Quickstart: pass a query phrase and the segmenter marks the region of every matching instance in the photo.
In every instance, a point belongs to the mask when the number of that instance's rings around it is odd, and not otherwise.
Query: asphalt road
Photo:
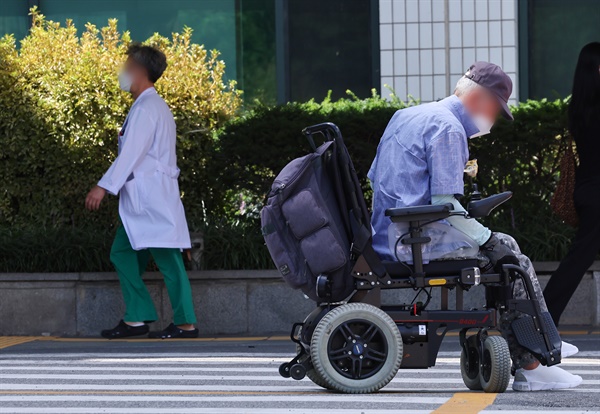
[[[131,413],[213,413],[217,414],[326,413],[332,414],[377,413],[504,413],[600,413],[600,332],[570,331],[563,332],[562,338],[580,347],[580,354],[564,360],[563,367],[584,377],[584,384],[577,389],[557,392],[517,393],[511,390],[499,395],[467,391],[460,377],[457,337],[447,337],[442,347],[436,367],[428,370],[401,370],[393,381],[379,393],[368,395],[344,395],[325,391],[307,379],[300,381],[281,378],[277,370],[279,364],[293,357],[294,345],[282,337],[240,338],[204,338],[184,341],[176,340],[166,341],[142,339],[111,341],[96,339],[62,339],[0,338],[0,413]]]

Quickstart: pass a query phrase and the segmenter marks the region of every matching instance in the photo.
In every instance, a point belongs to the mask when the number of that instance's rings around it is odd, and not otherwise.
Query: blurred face
[[[128,57],[119,75],[119,84],[121,89],[128,92],[132,92],[138,90],[140,85],[143,83],[146,78],[146,72],[144,68],[140,65],[135,62],[131,57]]]
[[[502,110],[501,106],[497,98],[485,88],[480,87],[471,91],[464,99],[464,104],[468,112],[473,116],[484,117],[491,125],[495,122]]]
[[[501,112],[502,108],[497,98],[485,88],[479,87],[472,90],[467,94],[462,96],[461,99],[467,111],[471,116],[473,122],[479,131],[468,138],[473,138],[488,134],[491,130],[498,116]]]

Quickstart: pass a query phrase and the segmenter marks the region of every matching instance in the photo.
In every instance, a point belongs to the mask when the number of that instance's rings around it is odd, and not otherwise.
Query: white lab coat
[[[134,102],[119,134],[119,155],[97,185],[114,195],[120,194],[119,205],[119,214],[133,249],[138,250],[149,248],[191,248],[190,238],[177,180],[179,173],[176,161],[176,128],[173,116],[168,106],[152,87],[142,93]]]

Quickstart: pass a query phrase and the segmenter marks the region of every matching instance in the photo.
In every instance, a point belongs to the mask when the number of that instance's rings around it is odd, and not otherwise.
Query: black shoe
[[[149,326],[145,324],[141,326],[134,327],[126,324],[122,319],[115,328],[101,331],[101,336],[107,339],[113,339],[129,337],[133,336],[146,335],[149,331]]]
[[[182,330],[172,323],[167,327],[167,328],[161,331],[156,332],[152,332],[148,335],[150,339],[151,338],[159,339],[180,338],[197,338],[199,335],[199,331],[197,328],[193,330]]]

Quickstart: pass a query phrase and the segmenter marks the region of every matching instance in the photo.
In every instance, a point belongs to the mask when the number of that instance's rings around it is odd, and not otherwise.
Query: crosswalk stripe
[[[108,361],[112,363],[126,363],[130,361],[147,362],[159,362],[163,361],[176,362],[222,363],[231,363],[236,362],[255,363],[287,362],[296,355],[290,354],[282,354],[267,356],[250,356],[247,354],[239,354],[229,357],[212,354],[209,356],[202,357],[178,356],[170,356],[164,355],[139,357],[138,354],[124,354],[120,355],[110,354],[106,355],[100,354],[75,354],[71,355],[57,354],[46,356],[42,354],[29,359],[26,355],[15,356],[0,359],[0,364],[4,361],[10,362],[12,360],[18,359],[30,361],[44,360],[50,362],[57,362],[52,360],[59,357],[61,361],[70,361],[79,359],[92,362],[97,361]]]
[[[124,361],[110,361],[88,360],[54,361],[22,360],[11,360],[9,365],[16,366],[25,366],[54,367],[69,366],[72,364],[85,364],[86,366],[97,367],[104,369],[114,366],[124,367],[129,366],[187,366],[191,367],[202,366],[211,366],[216,367],[229,365],[242,366],[248,365],[247,368],[262,367],[277,367],[283,362],[289,362],[293,357],[282,359],[280,361],[274,361],[270,360],[265,362],[253,363],[242,360],[233,361],[228,364],[222,361],[179,361],[181,360],[167,361],[163,360],[159,361],[138,360]],[[5,366],[0,360],[0,367]],[[447,365],[459,365],[457,363]]]
[[[600,366],[600,359],[587,359],[583,358],[569,357],[571,358],[566,358],[561,361],[560,365],[564,366],[565,365],[574,366],[572,365],[595,366]],[[438,358],[436,361],[436,366],[447,364],[459,364],[460,360],[459,358]]]
[[[590,389],[592,388],[571,388],[573,389],[563,390],[559,391],[562,392],[572,392],[591,393],[600,393],[600,389],[596,388]]]
[[[495,410],[491,410],[485,409],[487,410],[480,411],[479,414],[517,414],[515,413],[522,414],[539,414],[543,411],[535,410]],[[543,413],[550,413],[554,412],[558,414],[596,414],[600,413],[600,410],[596,410],[592,411],[588,410],[544,410]]]
[[[42,380],[51,379],[74,380],[83,380],[106,381],[110,380],[119,381],[127,381],[131,380],[144,381],[179,381],[183,380],[188,381],[264,381],[273,382],[290,381],[290,379],[282,377],[278,375],[268,376],[256,376],[240,375],[236,376],[202,375],[127,375],[115,373],[113,374],[95,374],[91,375],[69,374],[0,374],[0,379],[31,379]],[[408,378],[403,376],[392,379],[391,383],[455,383],[461,379],[455,378]],[[584,380],[583,385],[600,385],[600,380]],[[302,381],[309,381],[307,378]]]
[[[22,401],[33,402],[43,401],[48,402],[84,401],[89,402],[139,402],[143,401],[178,402],[192,402],[196,401],[209,402],[307,402],[307,396],[274,395],[266,394],[261,396],[234,396],[230,395],[226,396],[207,396],[203,395],[193,396],[139,396],[133,395],[127,396],[63,395],[65,396],[48,395],[0,396],[0,402],[18,402]],[[424,397],[410,397],[387,395],[335,395],[323,393],[322,395],[310,395],[310,401],[317,402],[346,402],[357,401],[363,403],[367,402],[380,403],[424,404]],[[426,399],[428,404],[445,404],[450,398],[436,397],[430,397]]]
[[[19,365],[29,365],[34,363],[40,366],[46,366],[70,364],[75,360],[81,363],[93,365],[128,364],[142,364],[163,365],[183,363],[187,365],[222,365],[235,363],[239,363],[255,365],[268,365],[279,364],[283,362],[288,362],[295,356],[290,354],[283,356],[267,358],[242,357],[240,356],[231,358],[213,357],[193,357],[183,358],[179,357],[169,358],[162,357],[158,358],[141,358],[131,354],[129,358],[116,358],[112,357],[113,354],[107,354],[111,356],[103,358],[97,355],[89,358],[83,357],[68,359],[47,360],[52,358],[42,357],[36,359],[14,358],[7,359],[0,358],[0,367],[4,364]],[[560,365],[566,365],[570,366],[579,365],[588,367],[591,366],[600,366],[600,359],[569,358],[562,360]],[[460,358],[438,358],[435,366],[459,365]]]
[[[95,390],[106,390],[153,391],[157,392],[164,391],[195,391],[199,389],[217,392],[248,392],[253,391],[260,392],[265,390],[265,385],[207,385],[203,384],[187,385],[145,384],[114,384],[110,385],[102,384],[58,383],[13,383],[9,384],[2,384],[0,394],[5,391],[34,390],[40,391],[45,390],[67,390],[72,391]],[[410,392],[414,391],[423,392],[453,392],[467,390],[461,379],[441,382],[431,378],[427,382],[404,381],[400,387],[398,382],[392,382],[383,389],[388,391],[399,390]],[[308,392],[323,391],[323,389],[315,385],[309,380],[296,381],[290,380],[289,385],[273,386],[277,391]],[[424,387],[423,384],[444,384],[444,388]],[[585,392],[600,392],[594,389],[577,388],[574,390],[585,390]],[[598,381],[593,384],[589,384],[584,380],[582,386],[591,385],[597,385]],[[410,387],[406,384],[413,385]]]
[[[25,358],[29,359],[36,358],[48,359],[57,358],[85,358],[85,359],[98,357],[107,358],[129,358],[139,354],[131,353],[92,353],[51,353],[14,354],[12,353],[8,354],[4,353],[0,355],[10,355],[10,359],[17,358]],[[251,359],[278,358],[288,358],[294,356],[290,353],[258,353],[236,352],[229,353],[221,352],[213,353],[209,356],[194,358],[208,359],[219,358],[234,359],[240,357]],[[145,357],[149,359],[156,358],[190,358],[190,353],[150,353]],[[600,351],[581,351],[573,357],[567,358],[565,360],[594,357],[600,357]],[[454,357],[460,357],[460,351],[445,351],[437,353],[439,358]]]
[[[135,371],[142,372],[241,372],[264,373],[272,373],[277,372],[278,365],[273,365],[269,367],[237,367],[233,368],[229,367],[182,367],[178,366],[166,367],[159,366],[155,367],[141,366],[142,367],[104,366],[99,367],[78,365],[58,366],[23,366],[15,365],[11,366],[3,365],[1,367],[3,372],[12,371],[83,371],[90,372],[88,371],[135,372]],[[584,368],[582,369],[569,369],[570,373],[578,375],[591,375],[598,374],[598,368]],[[460,369],[457,363],[455,368],[451,369],[441,368],[435,368],[435,374],[455,374],[460,375]],[[425,374],[429,374],[431,369],[413,369],[400,372],[404,376],[409,376]]]
[[[288,359],[294,356],[292,353],[259,353],[237,352],[228,353],[220,352],[211,353],[210,356],[195,357],[190,355],[190,353],[148,353],[142,358],[138,358],[139,353],[99,353],[92,352],[88,353],[57,353],[7,354],[1,355],[10,355],[10,358],[5,357],[2,359],[13,359],[17,358],[30,359],[56,359],[60,358],[65,359],[75,359],[79,358],[88,359],[98,358],[115,359],[123,358],[127,359],[132,358],[152,360],[152,359],[169,358],[169,359],[178,358],[197,360],[214,360],[218,359],[228,361],[234,361],[238,358],[242,358],[246,360],[262,361],[276,359]],[[459,356],[461,353],[451,353]]]
[[[0,351],[0,361],[23,360],[36,360],[52,362],[63,360],[68,361],[81,359],[88,360],[128,360],[132,359],[141,360],[155,361],[166,360],[191,360],[208,361],[213,360],[230,361],[238,359],[242,359],[252,361],[270,361],[291,358],[297,354],[291,352],[271,353],[233,353],[229,356],[225,353],[214,353],[195,355],[192,353],[142,353],[138,352],[118,353],[96,353],[92,352],[88,353],[21,354],[11,354]],[[587,352],[580,352],[575,355],[563,359],[563,361],[569,361],[576,360],[583,361],[596,360],[599,356],[586,355],[594,352],[589,351]],[[437,360],[454,360],[460,357],[461,352],[439,352]]]
[[[86,390],[122,390],[175,391],[182,391],[186,390],[193,391],[200,389],[200,385],[177,385],[155,384],[127,384],[109,385],[105,384],[37,383],[12,383],[10,384],[2,384],[2,390],[73,390],[77,391]],[[265,385],[201,385],[201,389],[207,391],[265,391]],[[299,381],[289,380],[288,385],[277,386],[277,391],[297,391],[312,392],[322,389],[308,380]],[[451,384],[455,385],[449,392],[453,392],[456,390],[465,390],[463,382],[455,379]],[[440,388],[425,388],[411,381],[410,383],[417,385],[415,390],[422,391],[440,391]],[[428,383],[434,384],[438,382],[432,380]],[[384,389],[392,388],[389,386]]]

